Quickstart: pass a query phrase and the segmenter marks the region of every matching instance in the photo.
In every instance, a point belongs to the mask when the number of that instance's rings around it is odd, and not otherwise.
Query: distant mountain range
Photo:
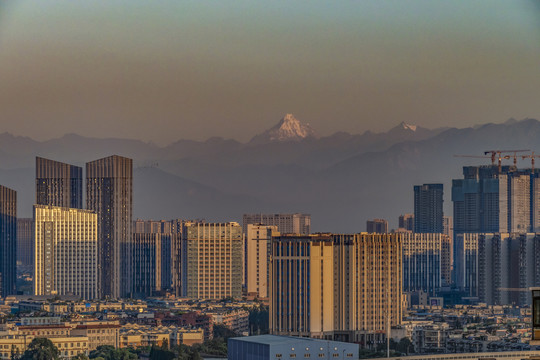
[[[462,129],[450,128],[428,129],[402,122],[384,134],[368,132],[356,135],[341,132],[322,138],[308,125],[288,114],[273,127],[255,136],[247,143],[216,137],[203,141],[181,140],[164,147],[138,140],[89,138],[73,134],[42,142],[5,133],[0,135],[0,183],[19,191],[19,217],[30,217],[34,197],[35,155],[83,166],[85,162],[113,154],[134,158],[134,217],[159,219],[180,218],[205,218],[211,221],[240,221],[242,214],[249,212],[311,212],[313,231],[356,232],[365,230],[365,220],[378,217],[389,219],[392,228],[396,226],[398,216],[413,209],[413,185],[440,181],[445,184],[445,213],[451,214],[451,179],[461,177],[462,165],[488,164],[490,159],[455,158],[454,154],[482,155],[484,150],[506,148],[540,150],[540,122],[534,119],[512,120],[502,124],[488,124]],[[521,162],[521,167],[530,166],[528,162]]]

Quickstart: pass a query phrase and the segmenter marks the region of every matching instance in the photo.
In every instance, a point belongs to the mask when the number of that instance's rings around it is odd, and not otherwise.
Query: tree
[[[74,360],[89,360],[88,356],[84,354],[78,354],[70,359]]]
[[[27,349],[23,354],[20,360],[55,360],[59,359],[60,352],[56,347],[49,339],[45,338],[35,338],[29,345]]]
[[[397,345],[397,350],[402,353],[409,355],[409,353],[414,352],[414,348],[412,343],[409,338],[405,337],[401,339]]]
[[[108,345],[104,345],[99,347],[95,350],[90,353],[90,359],[94,359],[98,360],[100,357],[104,360],[137,360],[138,356],[126,349],[116,349],[112,346]]]
[[[161,347],[154,347],[154,345],[151,349],[149,356],[149,360],[172,360],[176,358],[176,354],[174,352],[170,351],[165,348]]]

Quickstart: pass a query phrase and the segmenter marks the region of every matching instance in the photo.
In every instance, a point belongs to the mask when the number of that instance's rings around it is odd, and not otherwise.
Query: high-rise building
[[[369,233],[374,233],[381,234],[388,233],[388,221],[384,219],[375,219],[371,220],[366,221],[366,232]]]
[[[33,272],[35,247],[34,246],[33,227],[34,227],[32,218],[17,218],[17,262],[21,264],[25,270]]]
[[[17,231],[17,192],[0,184],[0,297],[11,295],[16,293],[16,263]]]
[[[384,339],[388,325],[394,326],[401,323],[402,311],[402,251],[401,234],[370,234],[363,233],[352,235],[316,234],[307,236],[293,235],[284,235],[272,238],[272,253],[270,315],[270,330],[272,334],[320,338],[360,343],[368,347],[374,347],[377,342]]]
[[[36,204],[41,205],[47,205],[74,208],[83,208],[82,197],[82,168],[75,166],[39,157],[36,157]]]
[[[160,285],[156,284],[156,289],[161,289],[156,291],[162,291],[172,289],[176,296],[181,296],[180,281],[180,271],[181,251],[180,240],[182,236],[182,225],[184,221],[179,219],[173,220],[145,220],[137,219],[134,223],[133,234],[160,234],[159,238],[160,248],[159,253],[161,257],[158,261],[161,265],[160,276]],[[134,242],[138,241],[134,236]],[[138,285],[134,284],[135,288]]]
[[[247,262],[246,273],[246,286],[248,297],[256,297],[260,299],[267,299],[269,295],[268,293],[269,287],[269,268],[271,257],[271,244],[273,236],[278,236],[277,226],[255,225],[249,223],[247,227],[246,240],[247,249],[246,258]]]
[[[258,224],[270,226],[277,226],[277,231],[283,234],[289,233],[294,234],[308,235],[311,231],[311,215],[307,214],[296,213],[292,214],[243,214],[243,225],[242,230],[244,234],[247,233],[247,224]]]
[[[538,179],[538,171],[533,172],[529,169],[518,170],[515,166],[502,166],[499,171],[498,166],[465,166],[463,170],[464,179],[454,179],[452,189],[452,199],[454,207],[454,234],[475,232],[484,233],[511,233],[516,232],[520,233],[540,231],[539,223],[540,215],[540,187]]]
[[[220,299],[228,297],[238,298],[242,297],[242,227],[236,222],[222,223],[206,223],[197,222],[184,224],[181,242],[181,257],[182,296],[197,299]]]
[[[414,231],[418,233],[443,233],[443,184],[425,184],[414,186]]]
[[[92,299],[99,298],[98,254],[98,228],[97,215],[91,211],[79,209],[40,205],[34,205],[35,242],[34,293],[38,295],[77,295],[84,299]]]
[[[87,209],[95,211],[98,217],[98,241],[100,284],[101,295],[116,298],[129,296],[132,289],[132,257],[126,254],[131,254],[132,232],[132,190],[133,168],[132,159],[116,155],[93,161],[86,164],[86,197]]]
[[[462,289],[467,291],[471,297],[478,297],[479,301],[492,305],[530,305],[529,293],[518,290],[540,286],[540,264],[536,261],[540,256],[540,234],[530,233],[463,233],[456,236],[456,284]]]
[[[243,242],[242,264],[243,270],[243,275],[242,284],[246,286],[247,254],[247,246],[246,242],[247,226],[250,224],[254,224],[270,226],[277,226],[277,231],[283,234],[295,234],[308,235],[311,231],[311,214],[291,213],[288,214],[284,213],[279,214],[244,214],[243,217],[242,231],[244,235]]]
[[[432,296],[443,286],[451,283],[451,240],[449,236],[443,234],[429,233],[424,234],[418,233],[403,233],[403,290],[406,292],[422,291]]]
[[[168,256],[170,258],[170,250],[168,255],[163,253],[164,243],[160,233],[133,233],[133,242],[132,246],[133,256],[132,262],[133,266],[133,296],[144,298],[150,296],[154,296],[159,292],[164,290],[162,280],[163,275],[167,276],[166,272],[171,270],[170,265],[170,261],[168,269],[162,266],[163,260]]]
[[[399,216],[399,228],[402,229],[415,232],[414,231],[414,215],[412,214],[405,214]]]

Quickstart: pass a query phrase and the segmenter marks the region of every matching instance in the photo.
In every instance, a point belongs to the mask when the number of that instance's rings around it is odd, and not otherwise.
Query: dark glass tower
[[[422,185],[414,186],[414,231],[417,233],[443,233],[443,184],[426,184]]]
[[[16,191],[0,185],[0,297],[11,295],[16,293],[16,259],[17,219],[16,215],[17,209],[17,195]]]
[[[86,164],[86,171],[87,209],[95,211],[98,217],[98,252],[99,262],[98,267],[100,282],[101,296],[106,296],[114,298],[126,297],[131,295],[132,285],[131,247],[132,243],[132,188],[133,170],[132,159],[116,155],[93,161]]]
[[[39,157],[36,157],[36,205],[42,205],[55,206],[82,209],[82,168],[76,166]]]

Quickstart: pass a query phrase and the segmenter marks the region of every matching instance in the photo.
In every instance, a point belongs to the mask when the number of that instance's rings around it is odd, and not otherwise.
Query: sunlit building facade
[[[183,229],[181,243],[182,248],[181,255],[182,296],[197,299],[220,299],[228,297],[241,298],[242,294],[242,227],[236,222],[222,223],[207,223],[195,222],[184,224]]]
[[[86,210],[40,205],[34,205],[35,243],[34,290],[35,295],[77,295],[84,299],[94,299],[99,297],[98,256],[98,229],[97,216],[94,212]]]
[[[272,334],[320,338],[360,343],[366,347],[371,347],[384,338],[388,326],[400,325],[402,316],[402,240],[399,234],[372,234],[363,233],[351,235],[317,234],[308,236],[284,235],[272,238],[272,256],[270,304],[270,330]]]

